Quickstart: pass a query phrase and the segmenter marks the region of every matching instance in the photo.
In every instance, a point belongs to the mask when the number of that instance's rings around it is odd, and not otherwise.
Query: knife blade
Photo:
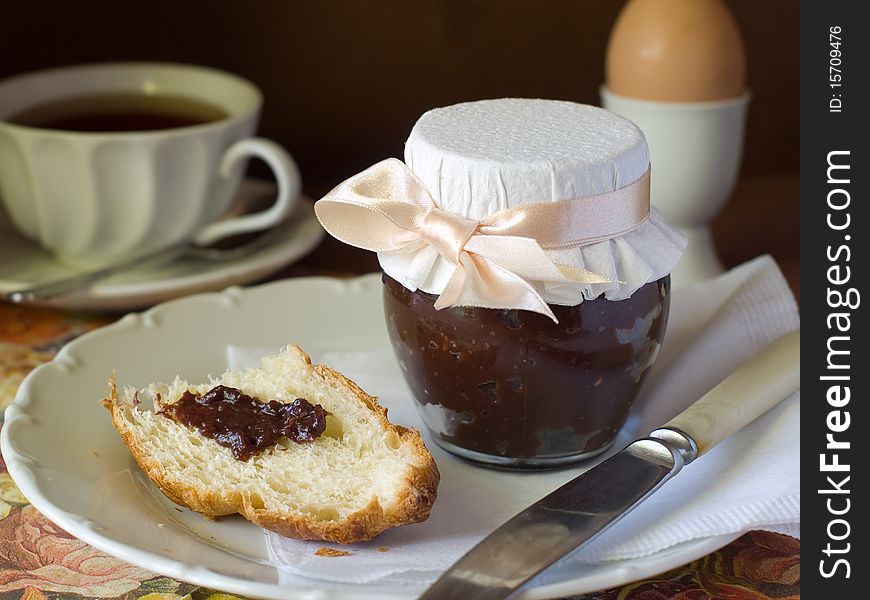
[[[799,387],[799,353],[800,333],[796,331],[785,335],[763,350],[700,399],[648,437],[635,441],[613,456],[567,483],[519,513],[475,546],[436,581],[418,600],[505,600],[533,578],[565,556],[596,537],[657,490],[689,463],[730,435],[769,410]]]

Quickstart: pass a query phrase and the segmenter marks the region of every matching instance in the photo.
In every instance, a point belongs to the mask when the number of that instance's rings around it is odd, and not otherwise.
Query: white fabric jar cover
[[[632,122],[600,108],[563,101],[512,98],[464,103],[428,111],[417,121],[405,145],[405,163],[423,183],[440,208],[475,221],[499,211],[531,203],[550,202],[593,196],[616,190],[637,181],[649,168],[648,148],[642,133]],[[547,258],[562,264],[607,276],[615,282],[596,284],[530,282],[544,300],[551,304],[572,306],[604,294],[609,301],[629,298],[639,287],[670,274],[685,246],[684,238],[668,226],[653,208],[648,219],[635,229],[616,238],[572,249],[546,250]],[[431,247],[414,255],[377,253],[383,270],[407,288],[440,295],[456,267]]]

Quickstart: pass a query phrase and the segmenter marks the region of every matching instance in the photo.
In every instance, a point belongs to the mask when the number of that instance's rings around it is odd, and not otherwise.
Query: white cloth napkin
[[[443,475],[438,498],[429,521],[385,532],[372,543],[345,547],[333,544],[292,540],[265,531],[273,564],[295,575],[346,583],[419,584],[430,581],[509,517],[592,465],[559,471],[540,473],[506,473],[472,466],[442,452],[427,436],[389,348],[374,348],[364,352],[318,352],[315,359],[342,371],[389,407],[391,420],[421,429]],[[799,535],[800,507],[799,484],[799,391],[748,427],[742,429],[695,462],[599,538],[565,560],[589,563],[641,557],[692,539],[763,529]],[[786,283],[771,257],[760,257],[708,282],[674,291],[669,325],[660,357],[642,395],[614,447],[618,449],[672,418],[772,340],[799,326],[798,308]],[[277,349],[228,348],[231,369],[255,365],[262,356]],[[314,552],[323,546],[352,551],[353,559],[315,557]]]

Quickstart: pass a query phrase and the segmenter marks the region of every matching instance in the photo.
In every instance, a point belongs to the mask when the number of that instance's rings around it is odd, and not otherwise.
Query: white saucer
[[[325,233],[315,218],[310,199],[304,198],[296,211],[282,227],[284,231],[268,245],[248,256],[234,261],[214,262],[193,258],[181,258],[170,263],[145,266],[107,278],[88,288],[44,302],[45,305],[70,309],[124,311],[145,307],[170,299],[195,293],[222,289],[231,285],[241,285],[257,281],[305,255],[318,245]],[[22,236],[13,226],[4,211],[0,208],[0,294],[45,281],[62,278],[78,272],[75,268],[62,263],[34,242]],[[234,206],[248,206],[260,198],[274,196],[275,187],[272,183],[250,178],[242,182]]]

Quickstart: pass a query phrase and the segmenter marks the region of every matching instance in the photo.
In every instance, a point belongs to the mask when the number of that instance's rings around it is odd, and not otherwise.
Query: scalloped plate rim
[[[38,367],[29,373],[20,386],[14,402],[5,411],[5,422],[0,433],[0,446],[10,474],[34,506],[62,528],[101,551],[161,575],[226,592],[280,600],[374,600],[387,597],[399,599],[415,598],[420,589],[369,585],[358,586],[329,584],[329,589],[316,589],[318,580],[305,580],[313,586],[307,589],[270,582],[247,580],[237,576],[222,574],[203,566],[170,558],[128,542],[105,536],[88,522],[94,520],[69,512],[45,496],[39,474],[29,466],[33,459],[21,453],[16,437],[23,425],[32,424],[33,416],[29,414],[31,387],[48,372],[62,367],[65,361],[75,362],[78,351],[106,338],[129,335],[138,330],[143,322],[159,323],[162,316],[201,303],[222,303],[227,307],[237,307],[247,299],[281,293],[284,288],[327,286],[342,293],[377,293],[380,286],[378,273],[345,280],[326,277],[307,277],[277,281],[247,288],[231,287],[219,292],[207,292],[168,301],[140,313],[132,313],[107,326],[84,334],[64,346],[53,360]],[[621,585],[681,566],[721,548],[742,535],[736,533],[689,541],[648,556],[594,565],[597,570],[574,578],[529,588],[517,597],[525,600],[543,599],[569,594],[586,593]]]

